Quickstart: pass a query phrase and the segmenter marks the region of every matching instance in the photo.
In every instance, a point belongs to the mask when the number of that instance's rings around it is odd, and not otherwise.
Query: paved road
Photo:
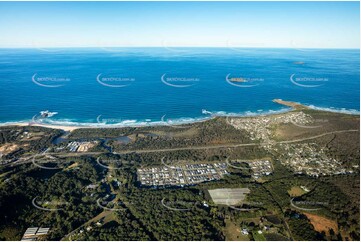
[[[328,135],[333,134],[339,133],[354,132],[359,132],[359,130],[342,130],[338,131],[328,132],[326,133],[310,137],[299,139],[287,141],[282,141],[270,143],[249,143],[243,144],[245,143],[237,144],[223,144],[219,145],[197,146],[186,147],[172,148],[159,149],[141,150],[124,150],[116,152],[119,154],[124,154],[133,152],[140,153],[144,153],[165,152],[173,151],[188,150],[197,150],[208,149],[229,148],[243,147],[252,146],[265,145],[272,144],[276,144],[295,143],[318,138]]]
[[[314,139],[333,134],[352,132],[360,132],[356,128],[351,130],[342,130],[329,132],[318,135],[313,136],[300,139],[291,140],[268,143],[257,143],[225,144],[218,145],[196,146],[187,147],[169,148],[159,149],[137,150],[123,150],[112,153],[118,154],[137,153],[139,154],[144,153],[165,152],[169,152],[187,150],[199,150],[208,149],[231,148],[244,147],[255,146],[273,144],[284,144],[295,143]],[[79,152],[59,153],[55,153],[45,152],[42,154],[52,155],[56,155],[62,157],[68,157],[86,155],[100,155],[106,152]],[[11,166],[13,165],[17,165],[31,162],[33,158],[38,155],[35,155],[25,158],[14,163],[6,164]]]
[[[329,132],[322,134],[314,136],[301,139],[299,139],[288,141],[281,141],[276,143],[291,143],[300,142],[313,139],[319,138],[327,135],[339,133],[354,132],[359,132],[359,130],[355,129],[353,130],[344,130]]]

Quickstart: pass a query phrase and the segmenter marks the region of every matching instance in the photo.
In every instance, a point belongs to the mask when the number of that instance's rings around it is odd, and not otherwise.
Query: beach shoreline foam
[[[178,126],[187,125],[195,123],[203,122],[219,117],[237,117],[241,118],[263,116],[268,116],[286,113],[292,111],[299,110],[305,110],[309,109],[327,112],[342,113],[352,115],[360,115],[359,110],[349,110],[343,109],[325,108],[317,107],[313,105],[305,105],[298,102],[288,101],[280,99],[273,99],[272,101],[286,107],[278,110],[269,110],[265,112],[254,112],[248,111],[240,113],[229,113],[221,111],[214,112],[206,111],[210,116],[201,118],[182,118],[178,120],[174,120],[170,122],[161,121],[147,122],[136,122],[136,120],[133,122],[128,122],[125,119],[124,123],[107,124],[99,123],[80,123],[65,121],[56,121],[52,123],[35,123],[30,121],[16,122],[8,122],[0,124],[0,127],[17,126],[31,126],[40,127],[63,130],[69,132],[71,132],[77,129],[104,128],[114,128],[137,127],[141,127],[172,126]],[[65,123],[75,123],[73,124],[63,124]]]

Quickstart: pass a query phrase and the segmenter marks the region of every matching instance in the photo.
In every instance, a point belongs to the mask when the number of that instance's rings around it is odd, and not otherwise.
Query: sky
[[[360,7],[359,2],[0,2],[0,48],[35,47],[172,47],[180,46],[195,47],[258,47],[295,48],[360,48]]]

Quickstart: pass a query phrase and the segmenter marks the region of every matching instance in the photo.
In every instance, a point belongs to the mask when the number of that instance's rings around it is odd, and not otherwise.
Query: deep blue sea
[[[256,115],[285,111],[289,109],[271,101],[276,98],[298,102],[317,108],[341,112],[360,113],[360,50],[283,49],[199,48],[85,48],[83,49],[0,49],[0,123],[37,121],[46,123],[74,125],[137,125],[190,122],[209,118],[214,115]],[[41,117],[40,111],[54,112],[52,117]]]

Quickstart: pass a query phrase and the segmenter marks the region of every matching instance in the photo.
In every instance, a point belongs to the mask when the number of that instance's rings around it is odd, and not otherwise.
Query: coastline
[[[3,125],[6,126],[19,126],[23,127],[28,126],[32,126],[48,128],[54,129],[58,129],[71,132],[75,130],[76,129],[82,128],[83,127],[73,126],[58,125],[44,124],[40,124],[34,123],[32,124],[28,123],[24,123],[18,122],[20,123],[16,123],[9,125]],[[89,127],[85,127],[83,128],[87,128]]]
[[[311,105],[305,105],[298,102],[282,100],[283,99],[273,99],[272,102],[282,105],[284,108],[276,111],[270,110],[265,113],[257,113],[249,111],[242,113],[210,112],[212,116],[204,118],[187,118],[183,121],[176,123],[168,123],[165,121],[158,121],[151,123],[148,122],[132,123],[126,125],[124,124],[112,124],[90,123],[79,123],[79,125],[53,124],[46,123],[42,123],[26,122],[27,121],[19,122],[12,122],[0,123],[0,127],[18,126],[22,127],[29,126],[42,127],[46,128],[63,130],[69,132],[71,132],[77,129],[99,129],[104,128],[109,129],[116,128],[139,127],[174,126],[190,125],[191,124],[209,121],[209,120],[221,117],[229,117],[242,118],[262,116],[269,116],[282,114],[294,111],[309,110],[314,110],[326,112],[337,113],[341,113],[351,115],[360,115],[359,111],[355,110],[350,111],[343,109],[322,108]]]

